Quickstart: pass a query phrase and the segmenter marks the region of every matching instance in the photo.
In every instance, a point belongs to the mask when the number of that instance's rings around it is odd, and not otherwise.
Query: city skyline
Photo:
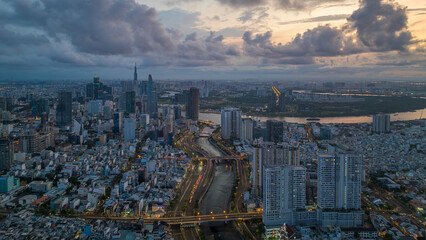
[[[426,55],[424,23],[426,7],[421,2],[409,0],[390,2],[382,0],[344,1],[309,1],[302,4],[292,1],[266,0],[238,1],[216,0],[158,1],[109,0],[60,2],[39,0],[35,1],[14,1],[2,0],[0,7],[2,27],[0,31],[0,80],[42,80],[87,79],[97,73],[105,80],[131,78],[129,72],[136,62],[141,80],[151,72],[157,79],[168,80],[196,79],[219,80],[263,79],[268,80],[349,80],[353,79],[392,80],[423,80]]]

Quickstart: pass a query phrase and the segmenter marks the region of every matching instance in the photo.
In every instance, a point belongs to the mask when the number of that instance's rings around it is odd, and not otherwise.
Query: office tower
[[[360,209],[361,205],[361,181],[362,161],[361,156],[349,153],[342,154],[320,154],[318,157],[318,187],[317,192],[318,206],[322,209],[334,209],[338,210],[343,209],[349,210],[356,209]]]
[[[148,114],[141,114],[140,119],[140,125],[142,128],[146,128],[150,121],[150,118]]]
[[[263,179],[264,183],[263,190],[263,223],[267,226],[278,226],[286,223],[291,225],[295,223],[295,218],[292,214],[298,210],[304,210],[306,202],[306,168],[299,166],[295,166],[281,167],[275,166],[273,167],[268,167],[264,169]]]
[[[47,99],[37,99],[33,101],[32,101],[31,105],[32,109],[32,116],[35,117],[40,117],[49,112],[49,108],[48,101]]]
[[[14,152],[13,147],[13,143],[6,137],[0,137],[0,171],[8,171],[12,165]]]
[[[201,92],[201,97],[204,98],[208,98],[209,96],[209,89],[207,83],[207,81],[203,80],[202,83],[203,81],[203,86]]]
[[[113,132],[117,133],[121,132],[122,128],[123,117],[123,113],[121,112],[115,112],[113,115],[113,121],[114,125],[113,128]]]
[[[260,124],[257,124],[254,128],[253,135],[255,136],[252,138],[257,139],[261,138],[266,141],[268,140],[268,134],[267,127]]]
[[[187,96],[186,111],[186,115],[187,119],[190,119],[194,121],[198,121],[199,117],[199,89],[197,88],[192,87],[189,91]]]
[[[99,99],[106,100],[111,100],[112,98],[112,87],[107,86],[101,82],[100,83],[100,78],[97,76],[95,76],[92,83],[88,83],[86,86],[86,98],[89,99],[95,100]]]
[[[136,105],[135,98],[136,100],[135,91],[127,91],[125,94],[125,111],[128,113],[135,113],[136,111]]]
[[[134,75],[133,86],[133,90],[134,90],[136,95],[138,96],[140,95],[138,79],[137,74],[137,67],[135,62],[134,71]]]
[[[182,107],[179,105],[175,106],[174,107],[174,116],[175,120],[179,120],[181,119],[182,111]]]
[[[240,138],[240,134],[241,128],[240,130],[241,122],[241,111],[237,108],[225,108],[221,110],[221,128],[222,138],[226,140],[239,140]]]
[[[124,140],[126,141],[130,141],[134,139],[135,137],[135,130],[136,124],[135,119],[131,118],[125,118],[124,121],[124,128],[123,132]]]
[[[71,124],[72,122],[72,93],[73,92],[64,90],[59,93],[58,103],[56,111],[56,123],[61,126]]]
[[[386,114],[376,114],[378,115],[373,115],[372,132],[375,133],[385,133],[390,132],[390,115]]]
[[[253,139],[254,125],[254,121],[250,118],[242,118],[241,127],[241,141],[247,141],[251,142]]]
[[[276,143],[281,142],[283,141],[284,131],[284,122],[272,120],[267,120],[266,124],[268,132],[268,141],[274,142]]]
[[[155,88],[153,84],[152,76],[153,75],[149,74],[147,86],[147,113],[150,114],[151,117],[155,117],[157,113],[157,93]]]
[[[255,198],[263,197],[261,196],[263,185],[262,181],[264,172],[264,168],[269,167],[276,167],[295,166],[300,165],[300,147],[298,143],[282,143],[276,144],[272,142],[264,142],[260,139],[258,139],[253,141],[252,168],[252,196]]]
[[[103,111],[103,115],[104,119],[111,119],[112,117],[111,111],[112,107],[107,105],[105,107],[104,105]]]
[[[89,101],[88,106],[89,104],[88,114],[94,115],[99,114],[101,114],[103,109],[102,110],[103,105],[103,101],[101,100],[91,100],[93,101]]]

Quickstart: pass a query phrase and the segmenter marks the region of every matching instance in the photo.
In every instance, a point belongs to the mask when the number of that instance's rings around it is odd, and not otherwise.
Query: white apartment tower
[[[349,153],[344,153],[342,154],[322,154],[318,156],[318,187],[317,191],[318,205],[321,209],[352,210],[361,209],[361,182],[362,160],[360,155]]]
[[[241,111],[237,108],[225,108],[221,110],[221,128],[222,138],[226,140],[239,140],[240,138],[241,124]]]

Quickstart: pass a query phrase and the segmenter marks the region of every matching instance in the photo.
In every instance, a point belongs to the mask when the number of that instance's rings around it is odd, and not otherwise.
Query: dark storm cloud
[[[45,36],[39,35],[33,33],[23,34],[8,30],[2,26],[0,26],[0,44],[3,44],[8,46],[11,47],[19,45],[35,45],[44,44],[49,42],[47,38]]]
[[[126,58],[130,60],[149,58],[146,62],[156,64],[205,65],[224,64],[230,56],[238,56],[241,52],[234,46],[229,46],[223,43],[223,35],[217,36],[213,33],[203,32],[206,38],[198,38],[197,33],[189,34],[184,38],[182,32],[172,28],[165,29],[162,24],[155,9],[137,3],[133,0],[61,0],[0,0],[3,5],[9,8],[6,15],[0,16],[0,21],[9,27],[0,26],[0,58],[9,59],[17,54],[23,55],[40,56],[47,62],[42,64],[52,64],[52,62],[82,66],[87,65],[97,65],[108,66],[116,64],[127,64]],[[180,18],[192,20],[197,19],[197,14],[174,10]]]
[[[412,37],[410,32],[407,29],[407,19],[405,9],[391,2],[383,2],[379,0],[364,0],[360,2],[360,8],[354,12],[348,19],[348,23],[339,28],[328,26],[330,25],[321,26],[308,30],[302,34],[298,34],[292,41],[286,44],[274,44],[271,40],[271,32],[253,35],[251,32],[246,32],[243,36],[245,53],[251,56],[285,60],[286,63],[289,58],[300,57],[304,57],[304,59],[311,57],[322,57],[347,55],[366,52],[383,52],[396,50],[400,51],[404,51],[411,42]]]
[[[144,61],[143,66],[164,66],[169,65],[191,67],[208,65],[223,64],[230,56],[239,56],[240,52],[238,48],[234,46],[224,44],[223,41],[224,37],[221,35],[217,36],[213,31],[205,38],[199,38],[197,33],[188,34],[182,42],[176,46],[177,51],[170,55],[157,56],[156,59],[148,59]]]
[[[141,52],[171,50],[174,45],[162,27],[161,23],[157,19],[157,14],[155,10],[144,5],[136,4],[134,0],[122,0],[118,1],[104,0],[93,0],[89,1],[83,0],[64,1],[50,0],[29,1],[25,0],[16,0],[11,2],[16,14],[16,17],[22,21],[26,21],[31,25],[44,29],[50,36],[55,38],[62,34],[68,37],[75,47],[80,51],[93,54],[102,55],[130,54],[137,50]]]
[[[353,28],[357,31],[357,35],[364,45],[372,51],[376,51],[405,50],[407,45],[410,44],[412,37],[411,33],[407,29],[407,21],[406,8],[403,8],[395,4],[387,3],[382,3],[381,0],[365,0],[361,2],[361,7],[352,14],[348,19]]]

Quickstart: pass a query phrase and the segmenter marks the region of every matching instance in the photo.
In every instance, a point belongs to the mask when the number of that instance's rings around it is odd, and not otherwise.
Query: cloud
[[[318,27],[308,30],[302,34],[297,34],[295,38],[290,42],[286,44],[276,44],[271,41],[272,33],[268,32],[254,35],[250,31],[245,32],[243,36],[245,53],[253,57],[260,57],[274,59],[275,62],[282,62],[289,63],[288,59],[292,59],[299,57],[303,57],[306,62],[307,58],[349,55],[358,53],[371,52],[404,51],[411,42],[412,37],[410,32],[407,29],[407,23],[406,10],[393,2],[383,2],[379,0],[362,0],[360,3],[360,8],[352,13],[349,17],[347,23],[338,28],[327,25]]]
[[[243,12],[242,15],[237,19],[240,21],[244,24],[245,23],[253,21],[255,22],[259,22],[268,17],[270,15],[266,12],[270,9],[269,8],[263,7],[258,7],[256,8],[250,9]]]
[[[361,4],[360,8],[353,13],[348,19],[348,20],[352,27],[356,30],[358,38],[370,51],[386,51],[397,50],[402,51],[406,49],[407,45],[409,45],[412,38],[411,34],[407,29],[407,20],[406,9],[392,2],[384,3],[380,0],[363,0]]]
[[[86,65],[95,66],[125,65],[135,60],[158,64],[179,64],[184,65],[190,61],[192,65],[204,65],[225,64],[229,57],[239,55],[239,50],[234,46],[223,44],[223,36],[204,31],[188,34],[191,31],[196,31],[195,26],[199,13],[191,13],[178,9],[162,12],[163,16],[173,14],[176,23],[165,29],[156,10],[145,5],[138,4],[133,0],[68,0],[64,1],[54,0],[6,0],[1,11],[8,14],[0,16],[0,22],[5,23],[0,28],[0,58],[5,61],[13,55],[36,55],[41,56],[45,65],[55,63],[82,66]],[[183,33],[179,26],[184,25],[188,26]],[[196,37],[200,32],[208,37],[204,38]],[[182,37],[187,34],[186,40]],[[40,60],[37,64],[41,64]]]
[[[347,0],[302,0],[304,1],[296,0],[276,0],[278,6],[284,9],[289,10],[298,10],[296,11],[302,10],[311,9],[325,3],[336,2],[344,2]]]
[[[17,46],[18,45],[37,45],[44,44],[49,42],[47,38],[44,36],[38,34],[32,33],[18,33],[7,29],[3,26],[0,26],[0,44],[3,44],[9,47]]]
[[[260,5],[266,2],[265,0],[216,0],[219,2],[223,4],[226,4],[230,6],[237,7],[251,7]]]
[[[177,51],[171,54],[163,55],[158,55],[153,58],[147,58],[143,63],[144,65],[155,66],[165,66],[169,65],[190,67],[221,64],[224,64],[229,57],[240,56],[240,51],[236,46],[223,44],[223,35],[216,36],[216,32],[211,32],[206,38],[199,38],[197,33],[195,33],[188,34],[182,42],[176,46]]]
[[[306,23],[317,22],[332,21],[345,19],[351,15],[347,14],[337,14],[335,15],[327,15],[309,18],[299,20],[283,22],[278,23],[278,24],[283,25],[293,24]]]

